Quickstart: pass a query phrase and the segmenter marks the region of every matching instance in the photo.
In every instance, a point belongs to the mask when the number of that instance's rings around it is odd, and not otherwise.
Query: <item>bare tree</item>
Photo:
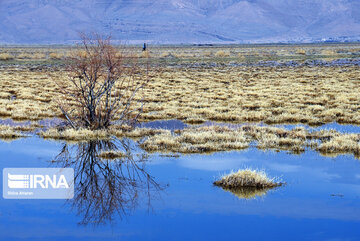
[[[109,127],[115,119],[121,124],[125,122],[134,124],[142,110],[142,104],[138,104],[139,98],[139,91],[145,86],[148,81],[147,74],[141,74],[140,70],[134,62],[134,57],[130,57],[111,45],[110,37],[104,38],[97,34],[87,35],[81,33],[81,44],[68,60],[69,81],[66,83],[59,83],[63,97],[59,102],[59,106],[69,125],[75,129],[83,127],[95,130]]]

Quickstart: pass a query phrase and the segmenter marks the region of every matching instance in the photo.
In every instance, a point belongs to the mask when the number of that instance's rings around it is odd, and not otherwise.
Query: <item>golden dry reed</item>
[[[269,178],[265,172],[263,171],[247,169],[242,170],[238,170],[237,172],[233,172],[229,174],[222,177],[221,179],[214,182],[214,185],[222,187],[229,189],[234,189],[243,187],[263,189],[264,188],[271,188],[283,185],[283,183],[276,181],[275,178]]]
[[[267,150],[268,149],[289,151],[296,154],[304,152],[306,148],[318,151],[322,154],[335,156],[343,154],[353,154],[356,158],[360,158],[360,134],[348,133],[343,133],[333,130],[309,131],[303,127],[299,127],[289,130],[285,128],[247,124],[236,128],[214,125],[212,126],[192,127],[172,132],[168,130],[162,129],[143,128],[127,129],[123,127],[114,126],[107,130],[101,130],[93,131],[85,129],[76,130],[72,129],[61,130],[56,128],[51,128],[37,133],[41,138],[78,142],[93,140],[111,139],[115,137],[120,138],[131,138],[138,141],[141,147],[148,152],[167,153],[182,153],[186,154],[197,153],[209,153],[222,151],[239,150],[244,149],[249,147],[251,143],[259,149]],[[0,125],[0,139],[7,139],[28,136],[41,126],[33,124],[30,126],[19,126],[13,127],[5,125]]]
[[[239,123],[250,122],[264,122],[269,124],[292,123],[302,123],[310,125],[319,125],[335,121],[344,124],[360,124],[360,114],[358,110],[360,101],[360,71],[358,67],[298,67],[294,68],[280,67],[215,67],[210,69],[206,68],[165,68],[160,72],[150,71],[151,80],[141,96],[135,96],[139,101],[142,97],[145,103],[140,121],[147,121],[165,119],[178,119],[191,124],[195,124],[212,121]],[[37,120],[56,117],[62,118],[62,114],[59,110],[56,101],[59,97],[59,87],[55,85],[53,79],[67,83],[67,72],[61,70],[52,72],[40,70],[18,69],[14,67],[0,68],[0,117],[18,120]]]

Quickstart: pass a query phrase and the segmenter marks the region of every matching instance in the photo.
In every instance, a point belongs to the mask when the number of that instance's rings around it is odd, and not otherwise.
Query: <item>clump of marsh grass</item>
[[[150,58],[150,52],[147,50],[143,51],[142,52],[139,56],[141,58]]]
[[[16,56],[18,57],[15,58],[20,59],[31,59],[32,57],[32,55],[28,53],[22,53]]]
[[[100,152],[97,156],[102,159],[105,159],[110,160],[123,158],[127,156],[124,152],[111,150],[109,151],[104,151]]]
[[[216,52],[215,55],[217,57],[221,58],[230,57],[230,53],[222,50],[220,50]]]
[[[13,140],[18,138],[27,137],[28,135],[22,133],[18,131],[17,131],[16,127],[14,127],[7,125],[0,125],[0,139],[7,140]]]
[[[358,134],[339,134],[336,136],[329,136],[328,139],[324,139],[320,145],[318,146],[318,150],[322,153],[332,154],[351,153],[353,153],[356,157],[360,156],[360,135]]]
[[[169,52],[164,52],[160,54],[160,58],[165,58],[174,56]]]
[[[62,131],[54,128],[50,129],[47,129],[49,130],[39,132],[38,135],[46,139],[64,140],[71,141],[81,141],[96,140],[100,140],[109,139],[110,137],[109,133],[107,131],[103,130],[99,130],[79,129],[78,130],[72,129],[66,129]]]
[[[77,130],[69,128],[67,129],[56,128],[52,128],[42,131],[37,134],[44,139],[50,139],[70,141],[78,142],[92,140],[106,140],[111,138],[114,136],[118,138],[127,138],[140,139],[146,137],[151,137],[155,135],[167,134],[169,135],[172,133],[168,130],[148,128],[134,128],[123,126],[121,128],[118,126],[113,126],[109,129],[91,130],[84,128],[77,129]],[[38,126],[34,126],[24,127],[15,127],[14,130],[32,131]]]
[[[297,49],[296,52],[296,54],[302,55],[306,55],[306,51],[303,49]]]
[[[49,54],[49,58],[52,59],[56,60],[61,59],[65,56],[61,54],[56,52],[53,52]]]
[[[11,129],[7,129],[9,130],[0,130],[0,139],[9,140],[25,137],[27,137],[27,135],[25,135],[19,132],[15,131]]]
[[[166,132],[152,136],[151,136],[141,143],[141,147],[147,151],[154,152],[163,152],[196,153],[205,153],[229,150],[238,150],[247,148],[249,145],[249,140],[245,137],[245,133],[239,129],[233,130],[227,127],[213,126],[208,127],[190,128],[182,130],[177,130],[176,133]]]
[[[248,188],[256,188],[260,189],[267,188],[272,188],[283,185],[283,183],[278,181],[274,178],[267,177],[269,176],[263,171],[254,170],[249,169],[239,170],[237,172],[233,172],[229,174],[222,177],[221,179],[214,182],[214,185],[222,187],[228,189],[234,189],[247,187]]]
[[[0,60],[10,60],[14,59],[14,56],[11,55],[7,53],[1,53],[0,56]]]
[[[173,132],[166,130],[141,128],[130,131],[113,131],[112,134],[118,137],[126,136],[127,137],[146,137],[139,142],[141,146],[145,151],[167,153],[167,152],[188,154],[195,153],[208,153],[222,151],[239,150],[247,148],[253,143],[257,148],[264,150],[269,149],[279,151],[289,151],[292,153],[299,154],[303,152],[308,148],[324,153],[342,154],[351,153],[358,157],[360,154],[360,134],[352,134],[340,133],[334,130],[310,131],[303,127],[299,127],[289,130],[282,128],[268,126],[246,125],[239,127],[230,128],[230,127],[214,125],[215,126],[203,126],[186,128],[182,130],[177,130]]]
[[[205,122],[206,122],[206,120],[202,118],[196,117],[195,118],[189,117],[191,118],[186,118],[188,119],[184,120],[185,123],[192,124],[201,124]]]

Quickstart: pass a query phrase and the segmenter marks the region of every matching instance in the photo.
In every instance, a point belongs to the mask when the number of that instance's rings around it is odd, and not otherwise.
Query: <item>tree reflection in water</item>
[[[78,214],[84,218],[80,223],[85,225],[91,223],[96,225],[108,222],[112,222],[116,213],[121,217],[130,214],[139,204],[144,199],[149,208],[151,208],[151,200],[158,196],[163,189],[145,169],[146,163],[148,159],[148,155],[138,150],[132,142],[128,140],[102,141],[97,140],[72,145],[64,144],[60,152],[56,157],[53,163],[61,167],[74,169],[74,198],[69,200],[73,208],[77,210]],[[110,150],[120,150],[126,153],[124,158],[113,160],[104,160],[99,158],[98,155],[101,151],[108,151]]]

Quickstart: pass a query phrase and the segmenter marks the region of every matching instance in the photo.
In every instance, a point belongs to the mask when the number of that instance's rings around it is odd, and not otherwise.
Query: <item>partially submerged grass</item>
[[[51,128],[44,131],[39,131],[38,135],[46,139],[56,139],[70,141],[79,141],[98,140],[109,139],[113,136],[120,138],[126,137],[129,138],[138,139],[143,137],[147,137],[157,135],[164,133],[170,133],[170,131],[165,130],[161,129],[143,128],[134,128],[134,129],[123,127],[113,126],[109,129],[96,130],[82,129],[77,130],[73,129],[67,129]]]
[[[11,140],[24,137],[25,137],[29,136],[18,131],[13,127],[6,125],[0,125],[0,139],[7,140]]]
[[[235,128],[214,125],[216,126],[198,127],[193,127],[175,131],[176,132],[165,131],[162,133],[149,136],[141,142],[141,147],[147,151],[152,152],[169,153],[201,153],[223,151],[238,150],[248,148],[252,142],[257,148],[266,150],[268,149],[289,151],[296,154],[304,152],[306,148],[318,151],[322,154],[329,153],[336,155],[347,153],[356,155],[354,157],[360,157],[360,134],[354,134],[340,133],[334,130],[310,131],[302,127],[298,127],[291,130],[277,127],[252,125],[245,125]]]
[[[328,141],[325,141],[320,144],[317,149],[322,153],[329,154],[334,154],[353,153],[356,157],[360,157],[360,135],[358,134],[345,134],[335,133],[331,136],[328,136]]]
[[[227,189],[248,188],[256,188],[260,189],[267,188],[271,188],[283,185],[283,183],[275,180],[275,178],[269,178],[264,171],[260,171],[248,169],[238,170],[237,172],[233,172],[229,174],[222,177],[221,179],[214,182],[214,185],[222,187]]]
[[[200,153],[221,151],[228,150],[237,150],[246,148],[249,146],[249,142],[241,129],[233,130],[226,127],[214,126],[210,127],[190,128],[176,131],[176,133],[167,132],[147,138],[146,140],[141,143],[141,147],[150,152],[169,152],[192,153]]]
[[[69,141],[77,141],[98,140],[110,139],[109,133],[105,130],[99,130],[93,131],[86,129],[81,129],[77,130],[71,129],[59,130],[55,128],[51,129],[47,129],[49,130],[39,132],[38,135],[46,139],[64,140]]]
[[[4,61],[9,60],[15,59],[13,58],[15,57],[7,53],[0,53],[0,60],[6,60]]]
[[[73,142],[79,142],[91,140],[110,139],[114,136],[118,138],[130,138],[138,141],[141,147],[148,152],[167,153],[181,153],[185,154],[200,153],[207,153],[245,149],[252,146],[265,150],[282,150],[297,154],[304,152],[306,148],[319,152],[324,155],[330,155],[335,156],[343,154],[353,154],[356,158],[360,158],[360,134],[343,133],[333,130],[310,131],[301,126],[290,130],[278,127],[263,126],[247,124],[239,127],[230,127],[223,125],[216,125],[193,127],[172,131],[163,129],[143,128],[138,127],[134,129],[114,126],[107,130],[99,130],[93,131],[85,129],[74,130],[70,129],[50,128],[37,133],[41,138],[63,140]],[[28,136],[38,129],[43,127],[34,122],[30,125],[26,126],[16,126],[0,125],[0,138],[15,138]]]

